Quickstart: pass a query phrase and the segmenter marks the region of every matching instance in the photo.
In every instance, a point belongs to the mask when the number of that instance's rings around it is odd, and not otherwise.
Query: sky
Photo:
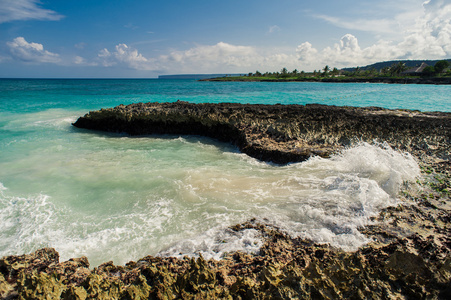
[[[376,62],[403,59],[440,59],[451,58],[451,0],[220,0],[51,0],[0,0],[0,78],[152,78],[167,74],[192,74],[268,72],[276,72],[283,68],[310,71],[322,69],[327,65],[332,68],[365,66]]]

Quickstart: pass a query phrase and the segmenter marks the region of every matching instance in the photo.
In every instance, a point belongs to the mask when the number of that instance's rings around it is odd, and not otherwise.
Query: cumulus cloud
[[[359,42],[358,33],[349,33],[344,35],[331,45],[321,49],[317,48],[309,41],[305,41],[295,48],[289,49],[263,49],[250,46],[235,45],[224,42],[208,45],[197,45],[185,50],[169,50],[166,55],[150,57],[136,49],[123,43],[118,44],[112,49],[105,48],[98,52],[97,58],[90,63],[81,57],[75,57],[73,63],[79,65],[97,65],[107,67],[113,66],[137,70],[156,71],[164,73],[237,73],[258,70],[262,72],[279,70],[283,67],[294,69],[309,71],[327,66],[340,68],[345,67],[361,66],[381,61],[400,59],[435,59],[451,57],[451,3],[443,0],[431,0],[423,3],[416,2],[418,7],[410,10],[400,10],[395,18],[398,25],[386,20],[382,27],[377,30],[372,28],[377,23],[375,19],[365,21],[359,20],[342,22],[338,19],[329,21],[337,23],[341,22],[341,27],[350,28],[360,28],[359,31],[367,31],[379,36],[379,40],[369,46]],[[37,47],[34,51],[51,60],[57,58],[50,53],[45,51],[41,45],[40,51]],[[390,34],[384,35],[385,39],[380,38],[379,34],[387,33],[395,28],[398,32],[394,35]],[[28,47],[10,47],[16,49],[26,49],[33,48],[31,43],[26,43]],[[384,15],[379,12],[379,17]],[[399,0],[405,4],[405,0]]]
[[[303,43],[297,47],[296,52],[299,58],[299,60],[307,62],[315,59],[318,52],[318,50],[313,47],[312,44],[308,42],[305,42]]]
[[[423,3],[421,7],[421,15],[415,8],[409,13],[404,12],[395,19],[399,20],[404,20],[406,15],[415,16],[414,20],[410,20],[405,23],[399,23],[396,28],[402,28],[400,37],[397,41],[381,40],[374,44],[368,47],[360,47],[357,37],[351,34],[347,34],[342,37],[338,43],[320,50],[316,49],[309,42],[305,42],[299,45],[296,52],[301,63],[308,68],[317,68],[326,64],[338,67],[346,67],[370,64],[379,61],[399,59],[436,59],[447,58],[451,56],[451,3],[443,0],[431,0]],[[388,31],[387,27],[382,21],[382,28],[377,29],[365,28],[358,19],[355,23],[348,23],[330,19],[331,22],[340,23],[342,27],[351,28],[355,27],[361,30],[374,31],[378,30],[380,32]],[[368,21],[369,24],[374,22]]]
[[[220,42],[214,45],[200,45],[183,51],[175,50],[170,51],[169,54],[152,58],[148,58],[138,52],[138,50],[130,47],[125,44],[118,44],[113,51],[104,48],[98,54],[97,58],[101,65],[106,67],[117,66],[124,66],[128,68],[139,70],[157,70],[180,73],[189,72],[218,72],[219,69],[222,72],[234,71],[238,69],[242,70],[246,70],[257,62],[261,62],[264,58],[257,53],[253,47],[232,45],[224,42]]]
[[[415,26],[414,26],[406,31],[406,36],[399,46],[405,53],[406,57],[418,58],[426,55],[432,58],[443,58],[451,55],[451,4],[449,1],[437,0],[431,0],[424,3],[424,15],[416,20]]]
[[[32,42],[30,43],[26,41],[23,37],[17,37],[11,42],[7,42],[7,45],[13,58],[21,61],[33,63],[59,63],[61,60],[58,54],[53,53],[45,50],[42,44]]]
[[[109,50],[105,48],[101,50],[100,50],[98,54],[98,58],[101,62],[101,64],[105,67],[109,67],[115,65],[116,63],[113,59],[112,54],[108,51]]]
[[[124,66],[128,68],[139,70],[153,70],[154,68],[151,60],[146,58],[135,49],[130,47],[125,44],[119,44],[115,46],[115,50],[112,52],[105,48],[101,50],[98,54],[98,59],[104,67],[110,67],[116,65],[120,65]]]
[[[39,20],[60,20],[63,16],[54,11],[46,9],[39,7],[40,2],[37,0],[0,0],[0,23],[4,23],[19,20],[30,20],[34,19]]]
[[[384,17],[376,19],[357,19],[353,21],[329,18],[329,22],[341,27],[361,31],[367,31],[386,38],[381,38],[373,44],[368,46],[361,46],[358,39],[358,34],[345,34],[333,45],[320,49],[315,48],[310,42],[306,41],[302,43],[292,52],[283,51],[279,52],[263,53],[264,50],[248,46],[239,46],[221,42],[214,45],[207,45],[199,46],[183,51],[173,51],[156,59],[161,64],[160,69],[175,70],[182,72],[219,72],[241,72],[250,70],[275,71],[282,67],[302,69],[308,71],[329,65],[337,68],[368,65],[375,62],[399,59],[434,59],[447,58],[451,56],[451,2],[442,0],[432,0],[422,3],[418,0],[415,5],[406,8],[406,3],[412,0],[400,0],[400,2],[392,3],[389,8],[384,8],[376,15],[381,16],[389,9],[397,11],[392,19]]]
[[[172,51],[169,55],[161,57],[162,61],[168,64],[178,64],[182,69],[187,70],[195,68],[203,72],[219,70],[218,68],[225,70],[236,69],[233,67],[243,67],[244,69],[248,66],[252,65],[258,57],[258,55],[253,47],[245,46],[237,46],[222,42],[220,42],[214,45],[202,45],[194,47],[185,51]]]
[[[142,66],[147,64],[150,61],[146,58],[135,49],[130,48],[125,44],[120,44],[116,46],[116,51],[114,54],[117,60],[121,62],[123,62],[130,66],[131,68],[138,69]]]

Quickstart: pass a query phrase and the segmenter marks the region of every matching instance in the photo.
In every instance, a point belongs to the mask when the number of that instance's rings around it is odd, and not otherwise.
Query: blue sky
[[[222,73],[238,73],[278,71],[282,68],[310,71],[322,68],[326,65],[337,68],[363,66],[376,62],[397,59],[434,59],[451,58],[451,0],[320,0],[225,0],[167,0],[163,1],[135,0],[0,0],[0,77],[80,77],[85,78],[108,77],[125,78],[156,77],[161,74]]]

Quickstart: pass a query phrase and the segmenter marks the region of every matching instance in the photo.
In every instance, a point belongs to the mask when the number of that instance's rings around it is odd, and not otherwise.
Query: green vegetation
[[[437,62],[434,66],[435,73],[440,74],[446,71],[450,64],[449,62],[445,60],[440,60],[442,61]],[[448,72],[449,74],[449,69]]]
[[[370,68],[366,67],[363,68],[357,67],[353,69],[344,69],[340,70],[336,68],[332,68],[327,65],[322,69],[309,72],[295,70],[291,71],[284,67],[278,72],[268,72],[262,73],[258,70],[254,73],[249,73],[243,76],[232,76],[214,79],[212,80],[231,81],[333,81],[344,82],[348,81],[377,80],[392,79],[397,80],[409,78],[411,79],[435,78],[451,78],[450,62],[446,60],[436,61],[435,66],[428,66],[424,63],[412,68],[407,67],[406,63],[401,61],[396,62],[389,66],[385,66],[379,69],[374,67]]]

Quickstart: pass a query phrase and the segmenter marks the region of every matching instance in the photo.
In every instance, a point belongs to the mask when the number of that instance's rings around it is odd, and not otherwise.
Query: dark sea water
[[[431,111],[451,111],[451,86],[370,84],[202,82],[190,80],[73,80],[6,80],[0,80],[0,227],[0,256],[27,253],[43,247],[54,247],[64,259],[86,255],[93,266],[111,259],[118,265],[148,255],[199,255],[218,258],[226,252],[236,250],[256,252],[263,241],[254,229],[235,234],[226,227],[254,218],[279,226],[293,236],[301,236],[349,250],[355,249],[369,240],[356,230],[383,208],[396,203],[400,185],[406,180],[414,180],[419,173],[418,165],[410,155],[396,152],[385,145],[359,144],[329,159],[314,157],[307,161],[282,167],[258,161],[238,152],[235,147],[206,138],[194,136],[157,136],[135,137],[81,130],[70,126],[77,118],[91,110],[138,102],[171,102],[179,100],[197,103],[237,102],[241,103],[286,104],[320,103],[330,105],[373,106]]]

